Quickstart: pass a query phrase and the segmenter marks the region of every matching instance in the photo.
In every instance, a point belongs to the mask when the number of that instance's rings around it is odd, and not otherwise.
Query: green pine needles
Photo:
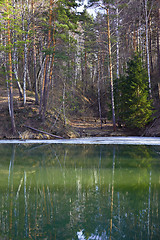
[[[137,53],[136,52],[132,59],[128,61],[127,66],[126,74],[125,76],[121,76],[118,80],[118,94],[115,94],[116,98],[116,108],[117,114],[121,123],[124,123],[127,127],[132,128],[143,128],[146,124],[152,120],[153,109],[152,105],[152,101],[149,97],[148,81],[148,77],[146,69],[143,66],[142,60],[139,54]]]

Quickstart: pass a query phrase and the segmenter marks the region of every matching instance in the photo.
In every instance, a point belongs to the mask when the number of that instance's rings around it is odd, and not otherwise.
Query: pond
[[[0,239],[45,239],[92,240],[115,239],[119,240],[124,239],[145,239],[160,239],[160,146],[128,145],[102,145],[98,144],[90,145],[86,144],[82,145],[62,144],[0,144]]]

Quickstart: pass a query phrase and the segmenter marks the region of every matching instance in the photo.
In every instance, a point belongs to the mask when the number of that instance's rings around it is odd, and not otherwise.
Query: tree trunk
[[[24,66],[23,81],[23,88],[24,96],[23,94],[24,98],[23,104],[25,105],[26,103],[26,85],[27,71],[27,46],[26,42],[25,42],[24,47]],[[25,41],[26,41],[27,40],[23,40]]]
[[[50,77],[50,73],[51,65],[52,61],[50,57],[48,61],[47,71],[45,77],[44,93],[43,100],[43,105],[42,114],[42,118],[43,122],[45,119],[45,115],[47,108],[47,104],[49,92],[49,88],[50,82],[49,83],[50,78],[48,77]]]
[[[84,67],[83,58],[83,54],[81,51],[81,78],[82,84],[83,96],[85,94],[84,89],[85,80]]]
[[[40,100],[39,113],[40,117],[42,115],[43,105],[44,92],[45,84],[46,71],[47,65],[48,60],[47,59],[48,56],[46,56],[44,60],[44,62],[41,75],[41,91]]]
[[[34,10],[34,0],[32,0],[31,4],[32,6],[32,11],[33,25],[32,30],[33,28],[33,70],[34,74],[33,72],[34,77],[35,91],[35,104],[38,104],[39,100],[38,95],[38,81],[36,73],[36,49],[35,34],[35,25]]]
[[[116,11],[116,36],[117,40],[116,44],[117,58],[117,80],[119,77],[119,28],[118,30],[119,26],[119,18],[118,14],[119,16],[118,4],[117,2]]]
[[[27,25],[27,30],[25,33],[25,21],[24,17],[25,11],[25,7],[23,1],[22,2],[22,25],[24,33],[23,35],[24,47],[24,64],[23,81],[23,93],[24,99],[23,103],[25,106],[26,102],[26,86],[27,80],[28,80],[30,91],[31,89],[31,83],[29,77],[28,64],[28,49],[27,42],[29,30],[29,23],[30,25],[29,20],[30,22],[29,15],[30,17],[29,8],[28,0],[27,3],[28,14]]]
[[[5,70],[6,76],[7,90],[8,103],[9,113],[9,114],[11,118],[11,114],[10,103],[10,91],[8,81],[7,69],[6,64],[7,60],[5,63]],[[160,95],[159,94],[159,96],[160,96]]]
[[[152,51],[152,35],[151,22],[151,18],[149,21],[149,48],[150,60],[151,72],[153,73],[154,68],[153,70],[153,64]]]
[[[148,78],[149,90],[150,98],[152,98],[151,88],[151,84],[150,71],[150,61],[149,50],[148,35],[148,17],[147,8],[147,4],[148,0],[145,0],[145,15],[146,29],[146,47],[147,61]]]
[[[160,7],[158,10],[158,17],[157,32],[157,63],[159,76],[160,78]]]
[[[8,0],[7,1],[7,30],[8,44],[9,48],[8,53],[8,60],[9,76],[9,83],[10,99],[10,109],[11,117],[12,131],[14,135],[16,133],[16,129],[14,116],[13,103],[13,90],[12,73],[12,64],[11,47],[11,41],[10,24],[10,19],[9,19],[10,17],[8,13],[9,9],[9,5]]]
[[[42,52],[42,40],[40,43],[41,47],[40,48],[40,69],[39,73],[40,81],[40,98],[39,111],[39,115],[41,115],[42,109],[42,105],[43,91],[43,85],[42,87],[43,83],[43,79],[45,66],[46,59],[45,61],[46,57],[45,57],[43,61]]]
[[[42,99],[40,101],[40,109],[39,114],[43,116],[42,117],[43,121],[45,118],[45,108],[44,110],[46,103],[47,88],[48,82],[48,67],[49,55],[47,54],[46,56],[44,70],[43,80],[42,87],[42,96],[41,94]],[[47,45],[48,50],[49,50],[51,43],[51,33],[52,21],[53,5],[54,1],[52,0],[50,0],[49,13],[49,22],[48,39],[48,47]]]
[[[64,79],[63,88],[63,110],[64,122],[64,126],[66,126],[66,120],[65,107],[65,101],[66,87],[66,82]]]
[[[45,118],[44,108],[45,106],[46,96],[46,90],[47,84],[48,78],[47,80],[48,66],[48,60],[49,56],[47,54],[45,62],[43,77],[42,90],[42,99],[41,104],[42,104],[41,106],[41,110],[40,114],[42,118],[43,122]]]
[[[84,94],[86,92],[87,86],[87,53],[85,48],[85,70],[84,74],[85,78],[83,79],[85,79],[84,86]]]
[[[138,52],[140,52],[141,54],[141,58],[142,56],[142,52],[143,46],[142,36],[141,25],[141,16],[140,5],[139,7],[139,14],[138,27],[137,42],[138,48]]]
[[[43,111],[44,113],[45,114],[47,107],[48,100],[50,87],[52,86],[52,84],[53,70],[54,60],[55,52],[52,57],[52,59],[50,65],[49,80],[47,87],[46,99]]]
[[[48,100],[50,87],[52,83],[53,71],[54,62],[55,54],[55,47],[56,43],[55,38],[55,19],[54,17],[54,21],[53,36],[53,45],[54,51],[52,55],[52,59],[50,59],[49,68],[48,75],[49,81],[47,81],[46,92],[47,90],[46,94],[46,98],[44,104],[43,112],[43,116],[44,116],[47,108],[47,104]]]
[[[27,63],[27,76],[26,74],[28,82],[28,87],[30,91],[32,91],[32,87],[31,80],[29,72],[29,67]]]
[[[107,9],[107,19],[108,35],[108,40],[109,56],[109,62],[110,74],[110,78],[111,92],[111,96],[112,112],[113,128],[114,131],[116,131],[116,127],[115,114],[115,110],[114,97],[113,82],[113,76],[112,67],[113,69],[112,64],[111,48],[110,30],[110,25],[109,14],[109,10],[107,7],[106,11]]]
[[[98,85],[97,83],[98,87],[98,103],[99,115],[101,123],[101,130],[102,128],[102,119],[101,104],[101,100],[100,85],[100,53],[98,50],[98,68],[97,66],[98,72]]]
[[[18,78],[18,74],[16,64],[17,47],[16,40],[17,42],[16,37],[16,31],[14,28],[13,33],[13,41],[14,45],[13,58],[13,70],[17,84],[18,89],[19,91],[19,95],[21,99],[23,96],[23,90],[20,83]],[[13,6],[15,10],[15,0],[13,2]],[[14,14],[14,20],[16,19],[15,16],[15,11]],[[18,61],[17,62],[18,64]]]
[[[27,50],[26,35],[25,31],[24,18],[24,4],[22,0],[22,22],[23,38],[24,43],[25,41],[24,46],[24,63],[23,78],[23,103],[25,106],[26,102],[26,86],[27,70]]]

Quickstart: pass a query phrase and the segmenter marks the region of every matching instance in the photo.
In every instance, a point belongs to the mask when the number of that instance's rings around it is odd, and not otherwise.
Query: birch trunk
[[[43,82],[42,85],[42,93],[41,98],[43,99],[40,99],[40,103],[39,114],[42,115],[42,119],[44,120],[45,116],[45,110],[42,109],[45,108],[46,100],[47,91],[48,79],[47,77],[48,73],[48,68],[49,64],[48,63],[49,59],[49,55],[47,54],[46,56],[44,68]],[[53,5],[54,1],[52,0],[50,0],[49,13],[49,22],[48,39],[48,47],[47,45],[48,50],[49,50],[51,43],[51,33],[52,21]]]
[[[26,39],[27,41],[26,34],[26,33],[23,33],[23,41],[25,42],[24,45],[24,64],[23,79],[23,103],[25,106],[26,102],[26,86],[27,70],[27,46]],[[24,18],[24,14],[25,10],[24,9],[24,4],[22,0],[22,28],[23,32],[25,32],[25,27]]]
[[[102,118],[101,105],[101,101],[100,86],[100,54],[98,50],[98,85],[97,83],[98,87],[97,86],[98,90],[98,101],[99,115],[101,123],[101,130],[102,128]]]
[[[143,46],[142,48],[143,44],[142,38],[141,27],[141,21],[140,17],[141,17],[139,13],[139,17],[138,30],[138,37],[137,35],[138,39],[137,38],[138,46],[138,51],[141,52],[141,58],[142,56],[142,50]]]
[[[116,131],[116,126],[115,115],[115,111],[114,96],[113,83],[113,79],[112,62],[111,49],[111,45],[110,30],[110,25],[109,14],[109,10],[107,7],[106,12],[107,10],[107,20],[108,36],[108,40],[109,56],[109,62],[110,74],[110,78],[111,92],[111,96],[112,112],[113,128],[114,131]]]
[[[138,27],[138,37],[137,35],[138,39],[137,38],[138,45],[138,50],[141,54],[142,59],[143,57],[143,46],[142,31],[142,19],[141,8],[142,0],[140,0],[139,3],[138,7],[139,11],[138,16],[139,14]]]
[[[23,90],[20,83],[18,78],[18,74],[16,65],[16,61],[17,57],[16,58],[17,54],[17,50],[16,35],[16,31],[14,28],[13,33],[13,41],[14,45],[13,58],[13,70],[17,84],[18,89],[19,91],[19,95],[21,99],[23,96]],[[13,2],[13,6],[15,10],[15,0]],[[15,16],[15,11],[14,14],[14,20],[16,19]],[[17,62],[18,64],[18,61]]]
[[[151,84],[150,71],[150,61],[149,50],[148,35],[148,17],[147,8],[147,4],[148,0],[145,0],[145,16],[146,30],[146,47],[147,61],[148,78],[149,90],[150,98],[152,98],[151,88]]]
[[[119,28],[118,30],[119,26],[119,15],[118,4],[117,2],[116,11],[116,36],[117,40],[116,45],[117,59],[117,80],[119,77]]]
[[[149,47],[150,61],[151,72],[153,73],[153,64],[152,51],[152,33],[151,22],[151,18],[149,21]]]
[[[23,82],[23,89],[24,95],[23,93],[24,99],[23,103],[25,106],[26,102],[26,84],[27,70],[27,45],[25,42],[24,49],[24,67]]]
[[[34,76],[35,92],[35,104],[38,104],[39,100],[38,95],[38,81],[36,73],[36,48],[35,33],[35,25],[34,10],[34,0],[32,0],[31,4],[32,8],[32,12],[33,24],[33,28],[32,26],[33,32],[33,68]]]
[[[63,93],[63,110],[64,122],[64,126],[66,126],[66,121],[65,108],[65,97],[66,87],[66,83],[64,80]]]
[[[84,94],[86,92],[87,84],[87,53],[85,48],[85,65],[84,78],[84,82],[85,80],[84,85]]]

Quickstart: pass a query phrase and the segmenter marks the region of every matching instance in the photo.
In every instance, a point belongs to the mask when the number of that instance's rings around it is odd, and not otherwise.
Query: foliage
[[[146,70],[143,66],[142,60],[138,53],[136,53],[133,57],[133,58],[128,61],[127,65],[126,76],[122,75],[118,81],[118,97],[116,93],[116,99],[117,113],[118,111],[119,118],[125,125],[131,128],[141,128],[145,126],[152,119],[151,117],[153,112],[152,107],[152,102],[149,98],[149,92],[148,87],[147,74]]]

